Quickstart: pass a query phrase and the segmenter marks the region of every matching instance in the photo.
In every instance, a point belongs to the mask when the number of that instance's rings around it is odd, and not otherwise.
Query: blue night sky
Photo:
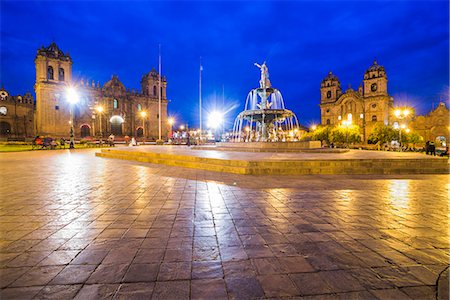
[[[243,2],[197,1],[169,2],[141,1],[38,1],[34,2],[1,0],[1,59],[0,84],[13,95],[22,94],[33,89],[35,75],[34,62],[37,48],[55,41],[63,51],[68,51],[72,57],[74,78],[85,78],[105,83],[115,73],[126,87],[140,89],[140,80],[143,74],[158,68],[158,43],[162,50],[162,72],[168,79],[169,114],[176,116],[177,123],[188,122],[190,126],[198,126],[198,98],[199,56],[203,63],[203,90],[204,110],[209,111],[222,106],[222,88],[225,92],[225,107],[234,109],[228,113],[228,124],[232,124],[235,117],[243,108],[248,91],[258,86],[260,71],[252,63],[267,61],[272,85],[281,91],[287,108],[293,110],[303,125],[320,122],[320,83],[330,70],[339,77],[343,91],[350,85],[356,90],[363,78],[363,74],[376,58],[386,69],[389,81],[388,88],[397,105],[413,105],[417,114],[425,114],[442,99],[448,102],[449,76],[449,1],[361,1],[357,2],[325,1],[247,1]]]

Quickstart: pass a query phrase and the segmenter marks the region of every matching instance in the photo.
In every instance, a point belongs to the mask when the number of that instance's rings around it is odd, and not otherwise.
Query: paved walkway
[[[448,175],[395,176],[256,176],[227,174],[94,157],[94,150],[62,150],[0,154],[0,230],[0,299],[111,299],[249,299],[253,298],[348,299],[434,299],[437,278],[449,263]]]

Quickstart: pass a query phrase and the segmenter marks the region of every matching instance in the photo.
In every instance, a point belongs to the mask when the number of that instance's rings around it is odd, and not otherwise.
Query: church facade
[[[343,121],[351,121],[351,123],[359,126],[363,130],[362,139],[365,143],[376,123],[390,124],[394,106],[393,99],[388,93],[388,89],[387,85],[388,81],[384,67],[378,64],[376,59],[372,66],[368,68],[364,75],[363,81],[356,91],[349,87],[345,92],[342,91],[340,82],[337,76],[330,72],[322,81],[320,89],[321,96],[320,103],[322,125],[335,125],[342,124]]]
[[[351,123],[360,127],[362,131],[361,136],[361,140],[366,144],[370,134],[377,123],[381,123],[385,125],[404,124],[410,129],[416,132],[423,137],[424,141],[433,141],[438,145],[444,146],[448,143],[450,135],[449,118],[449,110],[443,101],[438,106],[426,116],[414,115],[413,110],[410,110],[411,114],[407,118],[399,119],[395,114],[394,99],[388,94],[388,81],[385,69],[375,60],[372,65],[365,72],[362,82],[357,91],[349,88],[343,93],[338,77],[331,72],[322,80],[320,90],[321,97],[320,101],[321,117],[321,125],[343,125],[347,121],[351,121]]]
[[[4,88],[0,92],[0,133],[1,137],[10,136],[21,136],[30,137],[36,135],[56,137],[69,137],[72,113],[76,138],[83,138],[105,136],[112,134],[116,136],[129,136],[144,137],[151,140],[156,140],[159,136],[159,118],[161,117],[162,139],[167,138],[170,128],[168,123],[167,110],[168,100],[166,94],[167,81],[165,77],[161,77],[154,69],[141,77],[141,91],[126,89],[117,76],[114,76],[102,86],[98,83],[72,79],[72,60],[69,54],[63,51],[54,42],[50,46],[39,48],[35,59],[36,79],[34,88],[36,96],[35,102],[31,94],[13,97]],[[67,94],[69,87],[74,90],[79,101],[73,105],[69,103]],[[161,116],[159,114],[159,94],[161,94]],[[160,81],[162,86],[158,89]]]

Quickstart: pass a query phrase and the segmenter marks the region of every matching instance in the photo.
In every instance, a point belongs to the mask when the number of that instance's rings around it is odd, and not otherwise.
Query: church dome
[[[126,91],[126,90],[125,86],[124,86],[116,75],[113,75],[111,80],[107,81],[103,86],[102,90],[105,92],[114,92],[125,93]]]
[[[385,71],[384,67],[378,64],[376,59],[375,59],[372,66],[370,66],[366,72],[367,74],[367,72],[378,71],[383,71],[383,72]]]
[[[338,77],[335,75],[330,71],[326,77],[322,80],[322,82],[329,81],[339,81]]]

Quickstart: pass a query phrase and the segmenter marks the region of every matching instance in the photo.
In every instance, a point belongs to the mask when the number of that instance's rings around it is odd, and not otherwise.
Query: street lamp
[[[363,144],[367,143],[366,142],[366,130],[365,125],[366,127],[365,115],[366,114],[362,113],[360,115],[361,122],[362,120],[363,134]]]
[[[396,109],[394,112],[394,114],[398,120],[401,120],[407,118],[410,113],[409,109]],[[402,129],[406,128],[406,125],[404,124],[400,124],[399,129],[399,151],[402,152]]]
[[[342,121],[342,125],[346,127],[346,140],[347,148],[349,147],[348,136],[348,132],[349,128],[352,124],[352,123],[351,119],[347,120],[344,120]]]
[[[175,122],[174,118],[173,117],[169,117],[171,118],[168,118],[168,122],[171,127],[170,133],[170,137],[173,138],[173,126]]]
[[[141,110],[140,115],[142,119],[142,136],[144,140],[145,134],[145,118],[147,115],[148,114],[144,111],[142,111]]]
[[[313,125],[309,128],[313,131],[315,131],[317,128],[317,126],[315,125]]]
[[[73,111],[73,107],[77,102],[78,104],[79,99],[78,95],[76,91],[73,87],[69,87],[71,88],[67,88],[66,93],[67,101],[69,102],[70,108],[70,122],[69,122],[71,126],[70,131],[70,140],[69,149],[74,149],[74,130]]]
[[[97,113],[98,111],[99,119],[100,134],[100,138],[102,138],[102,115],[101,117],[103,110],[104,110],[102,106],[97,106],[96,109]]]

